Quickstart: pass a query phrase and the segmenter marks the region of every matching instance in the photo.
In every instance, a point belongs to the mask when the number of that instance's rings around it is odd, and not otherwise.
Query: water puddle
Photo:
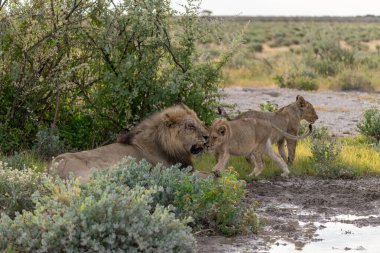
[[[359,216],[355,215],[339,215],[332,218],[333,221],[353,221],[365,219],[370,219],[379,218],[380,216],[378,215]]]
[[[282,240],[277,240],[275,244],[271,248],[269,252],[272,253],[312,253],[341,252],[354,251],[352,252],[380,253],[380,227],[374,227],[370,226],[362,227],[358,227],[352,224],[348,224],[339,222],[330,222],[322,223],[316,222],[315,224],[318,228],[316,235],[312,241],[301,248],[295,244]],[[342,215],[334,217],[337,219],[346,220],[350,219],[355,220],[369,218],[372,216],[345,216]]]

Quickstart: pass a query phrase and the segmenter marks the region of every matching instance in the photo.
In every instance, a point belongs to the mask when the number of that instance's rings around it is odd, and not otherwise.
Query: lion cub
[[[249,176],[253,175],[258,176],[262,171],[264,167],[262,157],[265,154],[269,156],[282,170],[284,172],[280,176],[287,177],[290,172],[287,165],[282,158],[275,154],[272,147],[271,136],[279,132],[288,138],[296,140],[305,138],[311,134],[312,126],[309,124],[309,131],[303,135],[298,137],[289,134],[285,132],[266,120],[246,118],[230,121],[225,121],[218,119],[214,121],[210,129],[210,136],[207,146],[210,151],[214,151],[217,161],[217,163],[212,170],[216,176],[220,176],[220,171],[225,168],[231,155],[244,156],[254,169]]]

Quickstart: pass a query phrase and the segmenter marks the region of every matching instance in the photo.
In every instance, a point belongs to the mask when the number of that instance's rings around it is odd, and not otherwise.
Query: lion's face
[[[186,117],[181,123],[179,127],[179,134],[178,132],[179,137],[183,140],[183,142],[185,149],[189,150],[191,154],[196,154],[200,153],[204,149],[209,137],[208,131],[207,130],[205,126],[199,119],[195,119],[192,117]]]
[[[169,130],[171,137],[171,143],[175,149],[183,149],[192,154],[197,154],[204,150],[209,137],[208,130],[204,124],[191,109],[184,105],[179,105],[172,111],[165,115],[166,119],[166,124]]]
[[[296,101],[301,110],[301,118],[307,121],[312,124],[315,123],[316,120],[318,120],[318,116],[312,104],[304,99],[302,96],[298,95]]]
[[[212,151],[226,143],[228,136],[228,132],[229,126],[224,122],[220,120],[215,120],[212,125],[210,129],[210,135],[209,140],[207,144],[208,150]]]

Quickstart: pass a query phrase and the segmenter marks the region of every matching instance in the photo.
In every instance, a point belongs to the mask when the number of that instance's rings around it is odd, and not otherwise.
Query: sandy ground
[[[353,180],[327,180],[311,177],[298,177],[288,179],[276,178],[272,180],[260,180],[249,183],[247,201],[254,199],[260,203],[257,212],[263,222],[262,229],[257,235],[229,237],[214,235],[202,235],[197,237],[199,252],[256,252],[260,253],[309,252],[315,253],[324,252],[357,252],[380,253],[380,177],[372,177]],[[297,95],[301,95],[315,106],[319,115],[318,126],[326,126],[334,133],[339,136],[357,134],[356,125],[365,109],[380,105],[380,94],[374,94],[351,92],[334,92],[330,91],[308,92],[285,89],[268,89],[226,88],[223,102],[237,105],[236,110],[243,111],[250,109],[258,109],[260,104],[268,101],[283,106],[294,101]]]
[[[259,105],[268,101],[278,104],[280,107],[286,105],[295,101],[297,95],[302,95],[305,99],[313,104],[318,114],[319,118],[315,125],[328,127],[331,133],[340,136],[357,134],[356,126],[362,115],[365,110],[372,107],[379,107],[380,103],[380,93],[346,92],[324,91],[313,92],[301,91],[289,89],[267,88],[225,88],[224,91],[225,96],[222,100],[223,103],[232,104],[236,104],[236,110],[242,112],[251,109],[259,110]],[[237,113],[235,110],[233,113]]]

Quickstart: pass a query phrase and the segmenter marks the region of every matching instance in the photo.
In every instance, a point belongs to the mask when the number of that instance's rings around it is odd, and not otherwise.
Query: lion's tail
[[[231,121],[231,119],[224,108],[225,107],[219,106],[217,107],[218,113],[218,114],[225,118],[229,121]]]
[[[293,140],[300,140],[306,138],[311,135],[312,131],[313,131],[312,124],[309,124],[308,130],[309,131],[303,134],[304,135],[298,136],[292,135],[284,131],[278,127],[276,125],[272,124],[272,127],[276,130],[280,132],[282,134],[287,138]]]

